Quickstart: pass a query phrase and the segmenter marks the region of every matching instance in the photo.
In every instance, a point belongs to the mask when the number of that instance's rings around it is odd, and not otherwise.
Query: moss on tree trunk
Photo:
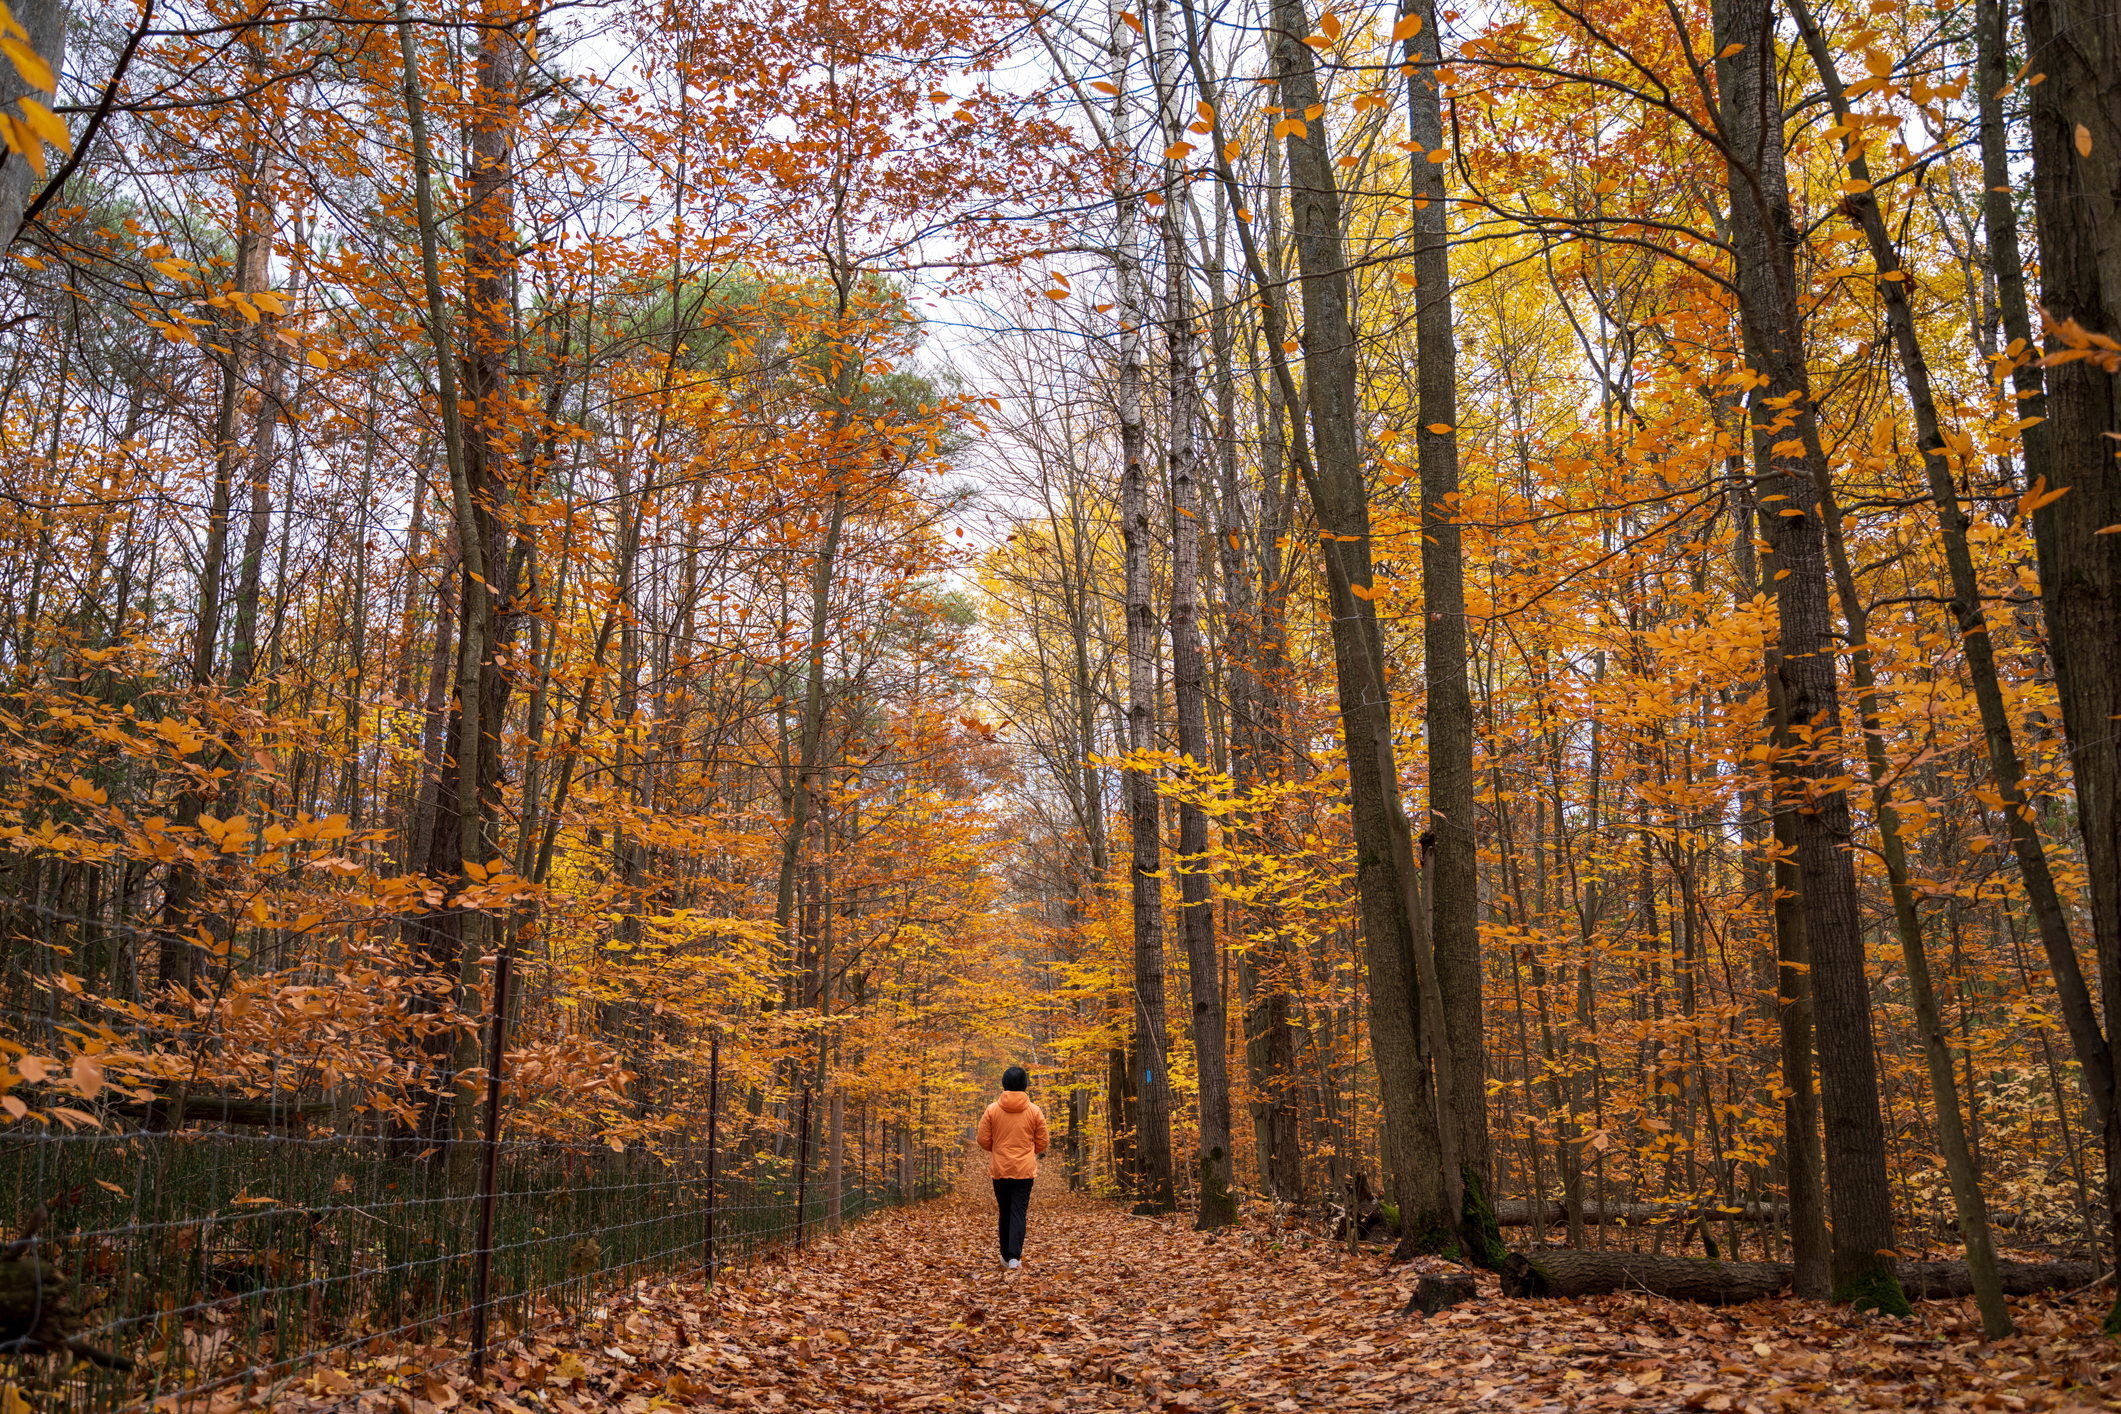
[[[1426,1207],[1413,1212],[1403,1227],[1401,1244],[1395,1255],[1428,1254],[1457,1258],[1459,1245],[1456,1228],[1445,1208]]]
[[[1836,1283],[1831,1298],[1835,1302],[1848,1302],[1858,1311],[1875,1311],[1882,1314],[1901,1316],[1912,1314],[1910,1303],[1890,1263],[1881,1258],[1849,1279]]]
[[[1478,1173],[1470,1164],[1462,1166],[1463,1194],[1460,1227],[1461,1242],[1468,1259],[1476,1265],[1491,1271],[1500,1271],[1508,1254],[1501,1237],[1495,1213]]]

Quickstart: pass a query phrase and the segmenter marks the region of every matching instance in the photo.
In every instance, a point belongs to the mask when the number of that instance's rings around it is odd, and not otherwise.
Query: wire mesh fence
[[[0,1203],[30,1217],[0,1271],[0,1344],[39,1410],[216,1409],[249,1402],[299,1374],[420,1344],[450,1351],[427,1365],[476,1358],[475,1325],[496,1344],[581,1308],[598,1292],[644,1276],[747,1264],[776,1246],[800,1243],[837,1213],[840,1222],[940,1193],[950,1178],[936,1151],[874,1163],[860,1149],[847,1157],[836,1202],[806,1143],[715,1145],[709,1139],[650,1147],[539,1139],[496,1142],[490,1198],[429,1146],[401,1136],[251,1133],[212,1119],[171,1133],[111,1121],[107,1131],[15,1132],[0,1138]],[[490,1263],[482,1323],[478,1274],[482,1250]]]
[[[499,951],[483,991],[435,986],[432,959],[404,949],[400,919],[384,913],[338,943],[368,959],[360,968],[222,966],[208,986],[143,988],[131,967],[66,968],[122,938],[134,963],[154,957],[164,932],[29,904],[0,887],[0,944],[21,943],[0,981],[0,1414],[82,1414],[143,1410],[206,1414],[276,1406],[298,1385],[357,1371],[374,1387],[493,1365],[533,1333],[578,1316],[634,1281],[726,1273],[832,1226],[942,1193],[953,1173],[926,1140],[927,1095],[868,1084],[854,1098],[812,1030],[691,998],[684,1020],[611,981],[584,1000],[548,958],[519,980],[512,946]]]

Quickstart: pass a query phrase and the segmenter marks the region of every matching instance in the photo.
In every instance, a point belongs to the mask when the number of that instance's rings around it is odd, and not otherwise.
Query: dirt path
[[[572,1339],[544,1340],[502,1362],[502,1386],[478,1392],[453,1375],[419,1384],[413,1414],[454,1407],[525,1411],[986,1409],[998,1414],[1157,1409],[1271,1411],[1467,1408],[1791,1411],[1830,1408],[2100,1409],[2121,1407],[2121,1351],[2096,1333],[2103,1303],[2013,1301],[2022,1334],[1983,1348],[1970,1308],[1928,1303],[1912,1321],[1867,1320],[1792,1299],[1721,1311],[1633,1296],[1572,1303],[1503,1301],[1484,1278],[1480,1301],[1427,1318],[1399,1316],[1417,1271],[1320,1247],[1283,1248],[1258,1225],[1210,1241],[1179,1222],[1132,1219],[1110,1204],[1045,1191],[1035,1196],[1023,1270],[1004,1274],[995,1259],[993,1203],[982,1178],[935,1204],[875,1218],[792,1259],[729,1274],[711,1294],[692,1282],[646,1283],[586,1315]]]

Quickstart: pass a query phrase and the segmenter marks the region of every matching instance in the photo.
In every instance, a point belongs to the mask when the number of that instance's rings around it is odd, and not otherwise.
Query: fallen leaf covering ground
[[[1400,1266],[1314,1241],[1284,1244],[1258,1224],[1206,1238],[1179,1220],[1134,1219],[1112,1204],[1043,1190],[1034,1197],[1024,1268],[1005,1274],[995,1261],[993,1204],[982,1170],[970,1166],[956,1194],[917,1209],[880,1215],[802,1252],[731,1273],[711,1292],[693,1278],[638,1284],[506,1353],[482,1390],[451,1364],[393,1361],[389,1389],[372,1386],[359,1370],[324,1372],[271,1397],[275,1409],[599,1414],[677,1408],[746,1411],[983,1409],[995,1414],[1164,1409],[1280,1414],[1319,1410],[1705,1410],[1765,1414],[1814,1409],[1915,1408],[2062,1410],[2121,1409],[2121,1347],[2098,1334],[2105,1305],[2098,1295],[2012,1301],[2019,1335],[1983,1345],[1971,1303],[1922,1303],[1912,1320],[1873,1319],[1793,1298],[1722,1310],[1623,1294],[1574,1302],[1505,1300],[1483,1274],[1479,1300],[1429,1317],[1399,1315],[1425,1262]]]

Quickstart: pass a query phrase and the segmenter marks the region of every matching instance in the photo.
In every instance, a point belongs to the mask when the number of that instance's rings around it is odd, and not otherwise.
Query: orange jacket
[[[990,1178],[1035,1179],[1038,1159],[1050,1145],[1044,1113],[1022,1091],[1004,1091],[1000,1099],[987,1108],[978,1126],[977,1141],[981,1148],[990,1152]]]

